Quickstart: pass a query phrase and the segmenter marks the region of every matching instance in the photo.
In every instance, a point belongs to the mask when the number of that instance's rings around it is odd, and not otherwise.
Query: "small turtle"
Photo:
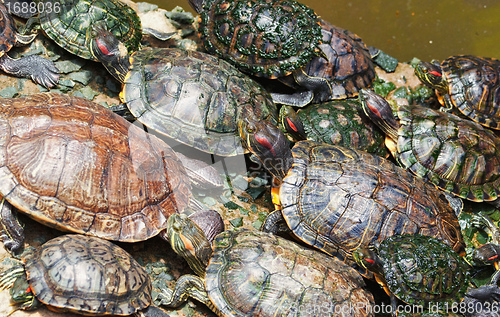
[[[267,120],[277,125],[277,110],[270,96],[263,87],[228,63],[214,56],[200,52],[169,48],[145,48],[129,56],[121,43],[109,32],[97,25],[88,34],[92,54],[102,63],[115,78],[124,84],[120,96],[131,112],[141,123],[158,132],[202,151],[223,156],[231,156],[244,153],[237,130],[242,108],[246,107],[261,120]]]
[[[496,200],[500,193],[500,139],[491,131],[476,123],[451,114],[416,105],[400,105],[397,110],[397,118],[393,113],[391,107],[384,98],[368,90],[361,90],[360,97],[364,111],[387,135],[386,144],[393,155],[402,165],[418,176],[434,184],[443,190],[472,201],[491,201]]]
[[[147,317],[169,316],[151,303],[151,284],[150,277],[141,265],[124,250],[108,241],[94,237],[68,234],[52,239],[38,248],[22,255],[23,265],[15,266],[0,274],[0,287],[11,287],[10,292],[13,300],[17,306],[15,310],[33,310],[44,304],[51,310],[61,312],[69,312],[86,315],[110,315],[119,316],[136,314]]]
[[[456,252],[443,242],[435,238],[418,234],[411,235],[397,235],[388,237],[374,250],[365,247],[361,247],[353,252],[353,256],[359,265],[373,272],[377,280],[391,298],[391,302],[393,309],[393,316],[397,312],[396,297],[408,304],[428,308],[430,303],[437,305],[441,309],[446,310],[456,306],[464,298],[470,283],[469,266]]]
[[[285,136],[278,128],[267,123],[258,121],[246,114],[242,119],[240,130],[249,150],[257,156],[265,167],[280,181],[279,187],[274,188],[273,199],[279,208],[267,217],[262,227],[264,231],[275,232],[284,228],[289,228],[295,236],[306,243],[331,255],[337,256],[348,263],[353,264],[352,251],[361,246],[367,246],[393,235],[409,233],[419,233],[443,239],[458,252],[463,253],[465,248],[456,214],[443,193],[435,187],[383,158],[372,154],[343,147],[310,141],[300,141],[290,150]],[[360,267],[362,274],[369,274]]]
[[[291,135],[296,141],[308,139],[319,142],[353,148],[376,154],[386,158],[389,154],[384,144],[384,133],[372,122],[363,113],[358,99],[352,99],[335,100],[318,104],[311,104],[296,111],[291,106],[282,106],[280,110],[279,117],[280,123],[285,131]]]
[[[441,103],[448,111],[455,107],[466,116],[479,123],[487,127],[494,129],[500,129],[500,61],[494,58],[489,58],[466,55],[450,56],[442,62],[433,61],[433,63],[421,62],[416,66],[415,71],[416,75],[426,84],[435,89]]]
[[[26,45],[30,43],[35,39],[36,35],[22,35],[17,32],[15,22],[2,1],[0,3],[0,68],[6,73],[18,77],[29,77],[35,82],[47,88],[52,87],[57,84],[59,78],[59,74],[58,70],[52,61],[48,60],[37,55],[26,56],[18,59],[13,59],[6,54],[14,45]]]
[[[317,16],[312,9],[294,0],[238,0],[234,1],[220,0],[189,0],[190,5],[200,14],[199,32],[205,48],[209,53],[226,60],[237,67],[242,71],[252,75],[270,78],[275,78],[287,75],[309,62],[314,56],[323,54],[319,48],[321,41],[321,27]]]
[[[293,72],[293,74],[279,80],[290,86],[295,82],[301,87],[308,89],[309,93],[300,92],[290,95],[278,93],[272,93],[273,100],[277,103],[295,106],[303,106],[309,102],[318,103],[336,99],[343,99],[357,96],[360,89],[369,87],[376,76],[375,67],[368,48],[357,35],[349,31],[335,26],[324,20],[320,19],[320,24],[322,28],[322,42],[321,49],[325,57],[317,56],[303,67]]]
[[[139,17],[135,11],[127,5],[120,1],[116,0],[59,0],[56,2],[42,2],[45,0],[35,0],[35,3],[41,3],[45,4],[46,8],[40,11],[38,15],[29,19],[24,29],[24,33],[28,32],[36,26],[39,25],[47,36],[67,51],[80,57],[86,59],[94,59],[86,44],[86,34],[89,27],[97,24],[101,24],[123,42],[130,52],[136,51],[139,47],[142,36],[141,22]],[[57,3],[57,8],[53,7]]]
[[[374,303],[373,296],[364,289],[365,285],[363,280],[357,272],[337,259],[299,245],[275,235],[263,232],[240,229],[223,232],[216,237],[212,247],[196,224],[185,217],[173,215],[168,221],[168,236],[174,251],[184,257],[197,275],[185,275],[178,279],[174,290],[165,289],[160,295],[161,304],[176,307],[183,303],[189,295],[205,304],[220,316],[298,316],[306,312],[314,312],[313,316],[336,316],[340,315],[359,316],[374,316],[372,309]]]
[[[184,167],[175,152],[165,143],[102,106],[85,99],[53,93],[44,93],[21,98],[0,99],[0,179],[0,194],[4,198],[1,213],[6,239],[5,246],[13,251],[22,247],[22,236],[11,212],[11,205],[41,223],[57,229],[92,235],[111,240],[130,242],[146,240],[162,232],[166,227],[167,218],[174,213],[192,213],[191,186]]]

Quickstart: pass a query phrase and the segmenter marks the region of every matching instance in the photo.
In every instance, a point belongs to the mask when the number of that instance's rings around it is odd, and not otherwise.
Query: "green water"
[[[408,61],[413,57],[417,57],[423,60],[438,59],[443,59],[451,55],[466,54],[500,58],[500,0],[408,0],[404,1],[372,0],[338,1],[326,0],[300,0],[314,9],[316,13],[328,21],[340,27],[348,29],[357,34],[369,45],[375,46],[403,61]],[[192,12],[187,0],[150,0],[168,11],[178,5]]]

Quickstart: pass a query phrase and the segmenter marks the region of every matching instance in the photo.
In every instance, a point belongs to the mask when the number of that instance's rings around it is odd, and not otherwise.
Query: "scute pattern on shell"
[[[65,235],[53,239],[27,254],[23,258],[31,289],[37,298],[46,305],[69,310],[76,313],[129,315],[149,306],[151,302],[151,284],[150,277],[140,264],[121,248],[107,241],[98,238],[80,235]]]
[[[8,12],[7,8],[2,2],[0,5],[0,57],[2,56],[12,48],[16,42],[16,35],[15,22],[12,17]]]
[[[135,53],[132,57],[132,66],[125,79],[122,97],[135,117],[142,123],[158,132],[203,151],[224,156],[229,156],[244,153],[238,133],[238,123],[241,109],[249,108],[257,118],[277,124],[277,110],[270,96],[263,87],[223,60],[205,53],[175,49],[146,48]]]
[[[406,106],[398,109],[401,126],[398,132],[399,136],[397,143],[398,159],[415,174],[429,181],[437,186],[464,198],[477,201],[484,201],[495,200],[500,194],[500,139],[492,131],[485,128],[479,124],[448,113],[445,113],[421,106]]]
[[[466,56],[452,56],[442,62],[441,66],[449,87],[449,96],[453,103],[461,112],[475,121],[493,129],[500,129],[500,61],[496,59],[464,55]]]
[[[461,301],[469,285],[469,268],[465,260],[445,244],[431,237],[418,235],[392,236],[383,241],[378,249],[379,255],[383,262],[384,275],[390,290],[405,303],[427,307],[429,302],[441,305],[448,302],[448,309]]]
[[[329,91],[316,92],[314,97],[313,102],[322,102],[334,99],[340,99],[358,96],[359,89],[369,87],[376,76],[375,67],[367,47],[360,37],[349,31],[335,26],[324,20],[320,20],[322,28],[322,49],[328,60],[322,57],[315,57],[304,67],[304,71],[307,76],[324,78],[327,81],[330,87]]]
[[[346,99],[327,102],[319,104],[308,105],[307,107],[299,109],[297,113],[303,124],[308,139],[314,141],[337,145],[365,151],[376,154],[383,157],[387,156],[388,152],[384,144],[385,137],[375,124],[361,115],[362,112],[358,101],[353,99]]]
[[[13,205],[36,220],[52,227],[93,235],[108,239],[131,242],[150,238],[166,227],[166,221],[169,215],[183,211],[187,205],[191,194],[191,187],[184,168],[171,148],[162,141],[130,123],[106,108],[85,99],[57,94],[44,93],[22,98],[0,99],[0,176],[3,180],[0,184],[0,194]]]
[[[253,75],[274,78],[289,74],[294,70],[306,64],[316,54],[321,38],[321,28],[318,23],[318,18],[312,10],[304,5],[292,0],[253,0],[243,1],[207,0],[201,13],[200,32],[204,45],[207,51],[228,61],[243,71]]]
[[[339,311],[353,313],[349,316],[373,316],[372,309],[374,302],[373,296],[364,289],[364,281],[356,271],[339,260],[271,234],[257,231],[242,230],[224,231],[214,242],[214,252],[206,273],[206,287],[210,299],[225,316],[241,316],[258,315],[273,316],[277,315],[284,316],[294,315],[302,311],[315,312],[314,315],[333,316]],[[284,290],[285,294],[276,291],[276,289]]]
[[[40,13],[40,21],[42,28],[49,38],[70,52],[80,57],[87,59],[97,60],[93,58],[86,44],[86,31],[92,25],[100,23],[104,24],[108,30],[121,41],[125,44],[130,53],[138,49],[142,35],[142,29],[140,19],[135,11],[127,5],[117,0],[57,0],[60,7],[60,11],[52,10],[42,10]]]
[[[331,255],[337,256],[351,264],[355,263],[351,253],[357,248],[379,243],[386,238],[393,235],[418,233],[443,239],[459,253],[465,249],[457,217],[445,196],[435,187],[385,159],[365,152],[309,141],[301,141],[296,144],[292,151],[294,162],[280,189],[282,212],[289,227],[299,239]]]

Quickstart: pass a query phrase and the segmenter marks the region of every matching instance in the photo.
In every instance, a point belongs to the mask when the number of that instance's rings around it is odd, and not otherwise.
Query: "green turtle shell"
[[[349,316],[373,316],[372,307],[374,303],[373,296],[364,289],[364,281],[355,270],[338,260],[316,251],[304,247],[275,235],[258,231],[240,230],[224,231],[216,237],[213,247],[214,251],[206,272],[205,281],[207,293],[214,306],[220,310],[222,316],[297,316],[299,312],[316,310],[314,315],[333,316],[342,311],[353,313]],[[317,311],[320,306],[323,310]]]
[[[47,305],[57,309],[62,309],[81,314],[85,313],[89,315],[129,315],[149,306],[151,302],[151,282],[149,276],[142,266],[136,261],[124,250],[108,241],[94,237],[79,235],[65,235],[53,239],[23,256],[24,263],[31,289],[38,300]]]
[[[200,34],[207,51],[228,61],[243,71],[253,75],[274,78],[286,75],[309,62],[313,56],[317,54],[321,38],[321,29],[318,18],[312,9],[294,0],[239,0],[235,1],[219,0],[207,0],[201,13]]]
[[[138,49],[142,35],[142,31],[140,19],[135,11],[125,4],[117,0],[57,0],[59,10],[54,9],[50,10],[46,9],[40,12],[40,24],[46,35],[63,48],[76,55],[85,59],[93,59],[86,45],[86,32],[89,26],[99,23],[104,24],[107,30],[114,34],[118,39],[124,43],[130,53]]]
[[[364,151],[378,155],[387,158],[388,152],[384,144],[385,136],[379,128],[368,119],[362,115],[360,104],[358,99],[347,99],[345,100],[337,100],[326,102],[319,104],[313,104],[298,110],[297,113],[304,127],[308,139],[319,142],[347,147]]]
[[[424,178],[439,187],[460,197],[475,201],[488,201],[497,199],[500,193],[500,139],[493,132],[474,122],[466,120],[452,114],[438,111],[425,107],[413,105],[398,108],[398,115],[401,125],[398,131],[399,137],[397,141],[397,156],[403,165],[417,175]]]
[[[226,156],[244,153],[238,133],[238,123],[241,109],[246,108],[252,111],[257,118],[277,124],[277,110],[269,94],[257,83],[228,63],[214,56],[200,52],[175,49],[146,48],[133,54],[130,70],[126,77],[121,97],[127,104],[132,114],[143,124],[180,142],[209,153]]]
[[[394,295],[406,303],[414,305],[420,305],[427,308],[429,302],[433,302],[443,307],[451,308],[462,300],[469,285],[469,266],[459,255],[443,242],[431,237],[416,234],[389,237],[381,243],[378,249],[378,255],[382,262],[385,279],[390,290]]]
[[[449,57],[441,63],[443,75],[448,83],[448,94],[453,104],[465,115],[485,126],[495,129],[500,129],[500,61],[496,59],[466,55]]]
[[[354,263],[352,253],[356,248],[378,243],[391,235],[420,233],[442,239],[459,252],[464,252],[465,248],[456,214],[442,192],[432,185],[387,160],[375,155],[342,147],[309,141],[297,142],[292,151],[294,164],[284,179],[279,192],[282,208],[282,213],[289,227],[296,236],[308,244],[330,254],[338,257],[350,264]],[[360,268],[361,273],[371,275]]]

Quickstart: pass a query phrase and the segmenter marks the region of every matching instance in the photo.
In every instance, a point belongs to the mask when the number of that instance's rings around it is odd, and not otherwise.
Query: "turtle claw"
[[[53,62],[38,55],[32,55],[23,57],[18,59],[14,59],[5,54],[0,60],[0,68],[7,73],[17,77],[29,77],[37,83],[47,88],[50,88],[57,84],[59,77],[59,71]]]

